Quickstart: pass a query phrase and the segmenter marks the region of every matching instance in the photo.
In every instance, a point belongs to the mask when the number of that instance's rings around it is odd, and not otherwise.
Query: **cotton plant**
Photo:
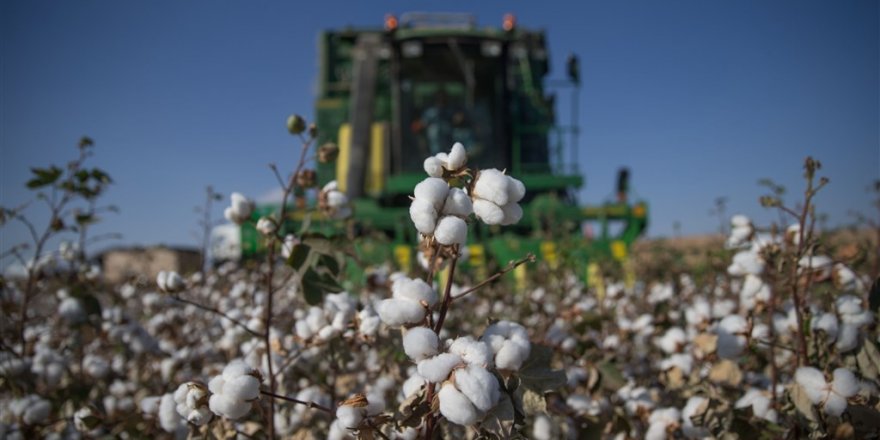
[[[859,390],[859,382],[850,370],[843,368],[838,368],[833,371],[831,382],[827,381],[823,372],[813,367],[805,366],[797,369],[795,376],[795,381],[804,391],[813,405],[820,406],[826,414],[838,417],[847,409],[847,400],[857,394]]]

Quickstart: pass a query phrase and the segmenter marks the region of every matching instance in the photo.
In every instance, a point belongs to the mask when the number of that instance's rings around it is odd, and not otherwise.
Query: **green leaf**
[[[32,168],[31,170],[34,175],[34,177],[25,184],[29,189],[34,189],[55,183],[62,174],[62,170],[55,166],[53,166],[47,169],[41,168]]]
[[[102,170],[97,168],[93,168],[91,172],[91,176],[97,181],[103,184],[108,184],[114,182],[111,178],[107,173]]]
[[[566,376],[563,370],[551,370],[550,365],[552,360],[553,352],[552,348],[544,345],[532,344],[531,350],[529,358],[525,361],[518,374],[522,381],[522,386],[541,394],[552,391],[565,385],[566,381]]]
[[[300,270],[306,261],[309,254],[311,248],[308,245],[300,243],[295,245],[294,246],[287,260],[287,264],[295,270]]]
[[[318,305],[322,300],[324,292],[321,286],[320,277],[314,270],[309,269],[302,278],[302,288],[306,302],[310,305]]]
[[[78,225],[85,225],[93,223],[97,220],[96,219],[93,215],[89,214],[76,214],[75,216],[75,220]]]
[[[869,309],[875,314],[880,313],[880,277],[872,284],[869,295]]]
[[[340,270],[340,266],[338,260],[331,255],[321,254],[318,260],[318,264],[326,268],[334,277],[339,275]]]
[[[600,381],[603,388],[609,391],[616,391],[626,384],[626,380],[623,375],[612,363],[606,361],[599,364],[598,367],[601,377]]]
[[[498,403],[486,416],[481,425],[482,429],[500,438],[511,438],[514,430],[515,418],[515,409],[512,401],[509,395],[503,393],[501,399]]]

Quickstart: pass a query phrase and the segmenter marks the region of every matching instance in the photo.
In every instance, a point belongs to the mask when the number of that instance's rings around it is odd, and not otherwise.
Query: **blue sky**
[[[293,167],[299,148],[283,127],[286,116],[294,111],[312,117],[317,63],[317,33],[322,29],[381,24],[384,13],[431,10],[473,12],[481,25],[498,25],[504,12],[515,12],[522,27],[547,29],[554,77],[562,78],[565,55],[575,52],[582,61],[580,168],[588,180],[580,201],[595,204],[611,196],[617,167],[630,167],[634,191],[652,204],[650,236],[672,235],[674,222],[680,222],[683,234],[715,232],[719,221],[708,214],[716,196],[727,196],[729,213],[742,212],[766,222],[776,217],[758,206],[759,178],[771,177],[788,187],[791,199],[801,187],[801,162],[808,153],[821,160],[831,184],[818,199],[820,212],[828,213],[832,224],[851,223],[850,211],[870,212],[869,184],[880,177],[878,3],[874,1],[644,1],[572,2],[568,1],[320,2],[237,1],[8,1],[0,5],[0,205],[14,206],[28,199],[24,186],[30,166],[62,162],[74,156],[76,140],[86,133],[98,143],[95,162],[117,179],[106,199],[122,211],[108,216],[97,232],[120,232],[130,244],[195,244],[196,207],[208,183],[225,194],[236,190],[255,197],[273,190],[275,181],[266,164],[274,162],[286,170]],[[21,228],[7,226],[0,231],[0,247],[5,249],[25,237]],[[567,101],[561,97],[560,117],[568,122]]]

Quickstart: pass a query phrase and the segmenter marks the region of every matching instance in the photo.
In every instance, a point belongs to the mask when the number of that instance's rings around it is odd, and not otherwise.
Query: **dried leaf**
[[[552,348],[542,345],[533,344],[531,350],[530,355],[521,368],[518,375],[522,381],[522,386],[542,394],[546,392],[552,391],[565,385],[567,379],[563,370],[552,370],[550,367],[553,353]]]
[[[798,383],[791,386],[789,395],[791,400],[800,413],[804,415],[809,420],[814,422],[819,420],[819,415],[803,388]]]
[[[709,372],[709,378],[712,382],[732,387],[737,387],[741,384],[743,377],[742,373],[737,364],[729,360],[725,359],[715,364]]]
[[[509,438],[513,435],[515,422],[515,412],[513,403],[509,395],[503,394],[501,399],[497,405],[487,414],[480,427],[485,431],[503,439]]]
[[[696,354],[700,357],[704,357],[710,354],[715,352],[717,348],[717,344],[718,336],[715,334],[705,333],[701,333],[694,338],[694,343],[699,352]]]

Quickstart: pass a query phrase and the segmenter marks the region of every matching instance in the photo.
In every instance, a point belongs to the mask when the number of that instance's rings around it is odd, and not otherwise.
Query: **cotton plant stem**
[[[528,262],[534,262],[535,258],[533,254],[530,253],[521,259],[511,263],[505,268],[489,277],[485,280],[470,288],[452,297],[452,301],[457,300],[475,291],[496,280],[505,274],[513,270],[517,267]]]
[[[336,413],[332,409],[312,401],[305,401],[290,397],[277,394],[269,391],[261,390],[260,393],[273,398],[269,400],[272,401],[275,399],[297,404],[304,405],[312,409],[316,409],[330,414]]]
[[[227,314],[215,308],[198,303],[194,301],[183,298],[178,295],[171,297],[176,301],[195,306],[202,310],[215,314],[228,320],[241,328],[253,336],[260,337],[263,335],[251,329],[245,324],[231,317]]]

